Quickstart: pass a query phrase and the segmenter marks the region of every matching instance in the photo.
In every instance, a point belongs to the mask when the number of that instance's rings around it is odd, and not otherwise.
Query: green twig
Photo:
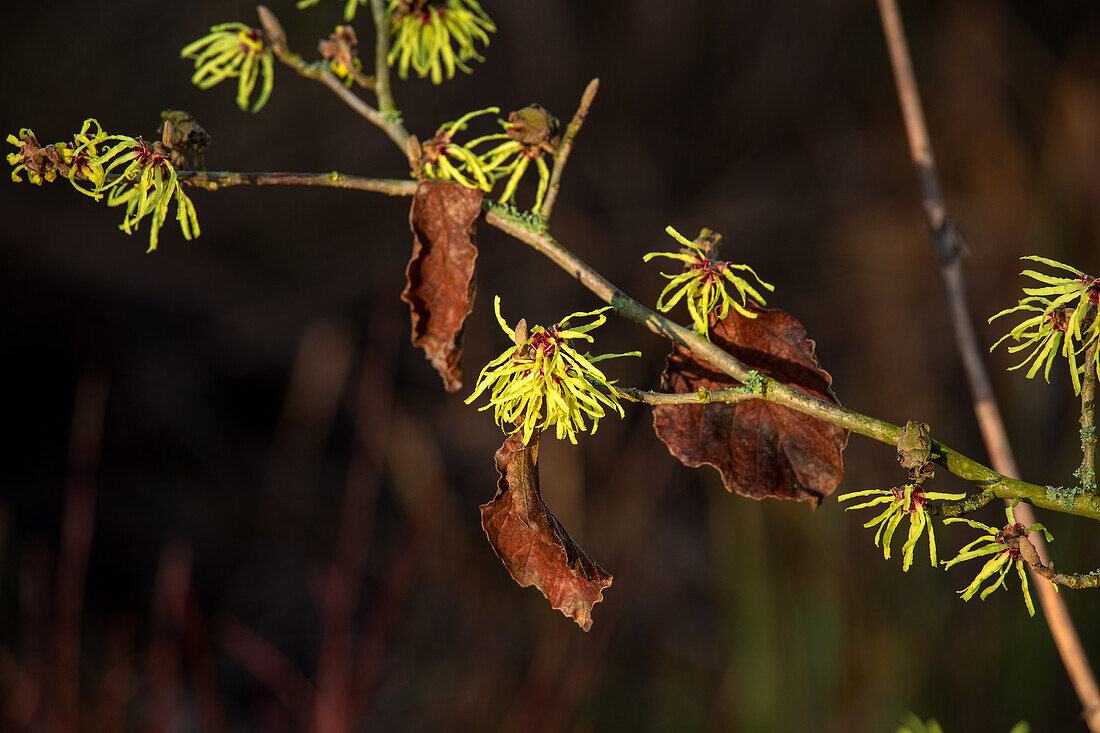
[[[734,403],[751,399],[766,399],[764,395],[750,391],[743,387],[722,390],[709,390],[702,388],[696,392],[684,393],[666,393],[647,391],[634,388],[614,388],[618,395],[630,401],[653,405],[707,404],[713,402]]]
[[[1084,361],[1085,369],[1082,381],[1081,398],[1080,432],[1082,455],[1082,463],[1075,473],[1082,488],[1091,493],[1097,493],[1097,484],[1095,470],[1095,454],[1097,439],[1095,428],[1095,401],[1097,378],[1095,366],[1097,348],[1100,343],[1094,341],[1087,351]]]
[[[396,110],[389,77],[389,65],[387,59],[390,48],[390,22],[386,12],[384,0],[371,0],[371,9],[376,31],[375,60],[375,90],[380,112],[384,115],[392,117]],[[405,146],[401,145],[403,151]]]
[[[968,514],[981,508],[998,497],[992,488],[988,487],[980,491],[970,495],[961,500],[953,501],[930,501],[925,504],[925,509],[930,514],[945,517],[953,517]]]
[[[596,95],[599,85],[599,79],[595,78],[590,81],[582,95],[579,105],[565,132],[558,149],[554,154],[553,168],[546,197],[540,212],[543,219],[548,221],[560,189],[560,180],[566,163],[570,154],[574,140],[585,120],[590,107]]]

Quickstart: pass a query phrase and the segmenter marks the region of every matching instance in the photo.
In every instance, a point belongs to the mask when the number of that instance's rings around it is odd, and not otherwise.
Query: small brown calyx
[[[712,260],[717,258],[718,251],[723,235],[708,228],[703,228],[693,242],[703,253],[707,258]],[[690,254],[686,248],[680,251]]]
[[[934,473],[932,461],[939,456],[934,453],[934,442],[931,437],[929,425],[912,421],[908,421],[904,428],[900,431],[897,444],[897,452],[899,463],[908,470],[910,478],[914,483],[922,483],[932,477]]]
[[[257,11],[263,30],[264,39],[278,52],[285,51],[287,41],[285,31],[275,15],[266,6],[258,5]]]
[[[525,319],[521,319],[517,324],[514,331],[515,335],[514,341],[516,346],[520,347],[527,343],[529,336],[527,324]]]
[[[391,12],[391,15],[395,24],[405,17],[415,14],[423,15],[427,10],[429,4],[428,0],[398,0],[395,7]]]
[[[210,136],[189,112],[182,110],[163,110],[161,113],[162,123],[157,132],[160,136],[162,145],[170,152],[170,162],[175,168],[183,170],[204,170],[203,154],[211,140]]]
[[[419,158],[424,162],[435,164],[448,145],[452,144],[452,139],[445,127],[438,130],[431,140],[426,141],[419,146]]]
[[[1026,536],[1021,536],[1016,540],[1017,544],[1017,550],[1020,558],[1024,560],[1029,566],[1035,567],[1043,565],[1035,547]]]
[[[507,135],[524,146],[529,157],[536,158],[544,152],[554,155],[560,144],[560,121],[539,104],[532,104],[510,114],[506,125]]]
[[[1009,553],[1013,558],[1017,558],[1021,557],[1020,538],[1025,538],[1027,533],[1026,528],[1022,523],[1017,523],[1005,525],[1005,527],[995,535],[995,540],[1004,545]],[[1029,540],[1027,545],[1031,546]],[[1034,547],[1030,548],[1034,551]]]
[[[1063,306],[1048,314],[1045,319],[1045,322],[1050,324],[1055,331],[1062,332],[1066,332],[1075,310],[1073,307]]]
[[[42,147],[33,134],[28,134],[21,142],[18,153],[12,154],[19,156],[18,160],[32,176],[32,182],[37,180],[34,176],[40,176],[42,180],[53,181],[58,176],[67,176],[70,169],[62,149],[72,150],[63,143],[60,149],[56,143]],[[13,156],[8,161],[15,160]]]

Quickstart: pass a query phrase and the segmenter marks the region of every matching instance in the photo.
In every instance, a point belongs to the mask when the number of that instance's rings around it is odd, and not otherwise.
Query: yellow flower
[[[872,496],[877,497],[854,506],[846,507],[846,511],[868,508],[888,503],[885,510],[862,526],[866,528],[878,526],[875,537],[875,545],[882,547],[885,560],[891,558],[893,534],[904,517],[908,516],[909,522],[908,537],[902,548],[903,561],[902,568],[906,573],[911,566],[917,542],[927,527],[930,565],[935,568],[938,562],[933,523],[924,506],[927,500],[956,500],[964,498],[966,494],[950,494],[934,492],[925,492],[921,486],[909,484],[903,487],[884,490],[868,490],[849,493],[837,498],[841,502],[859,497]]]
[[[241,23],[226,23],[211,27],[210,33],[185,47],[181,52],[181,57],[194,60],[195,72],[190,80],[202,89],[209,89],[227,78],[238,78],[237,104],[243,110],[249,110],[249,102],[258,81],[262,75],[262,86],[258,97],[250,109],[255,113],[265,105],[273,88],[274,67],[273,52],[265,41],[262,30],[253,28]]]
[[[469,120],[482,114],[495,114],[499,112],[499,107],[490,107],[468,113],[455,121],[446,123],[439,128],[433,139],[424,143],[421,148],[423,157],[423,173],[429,177],[444,180],[454,180],[469,188],[478,188],[486,192],[492,189],[493,181],[487,174],[480,158],[469,148],[469,144],[459,144],[454,141],[454,136],[460,131],[466,129]]]
[[[682,273],[674,275],[662,273],[669,281],[659,297],[656,307],[662,312],[668,312],[681,300],[685,300],[696,332],[709,339],[710,315],[714,313],[718,320],[726,318],[731,307],[747,318],[755,318],[756,314],[745,307],[748,297],[765,306],[766,300],[747,279],[737,276],[734,271],[747,271],[760,286],[769,291],[774,291],[774,286],[761,280],[752,268],[747,265],[711,260],[698,245],[688,240],[672,227],[668,226],[665,231],[690,251],[686,252],[652,252],[645,255],[643,261],[648,262],[655,257],[665,257],[682,261],[684,265]],[[731,297],[727,289],[727,282],[736,289],[738,298]]]
[[[496,27],[476,0],[448,0],[439,7],[426,0],[390,0],[387,11],[392,20],[391,32],[393,39],[387,62],[392,67],[396,63],[401,79],[407,78],[410,65],[420,78],[430,76],[433,83],[438,84],[442,82],[445,67],[448,79],[453,78],[456,67],[469,74],[472,70],[464,63],[471,59],[483,61],[476,48],[475,40],[487,46],[489,42],[488,33],[495,32]]]
[[[150,216],[150,234],[148,251],[156,250],[160,229],[166,220],[171,203],[175,200],[177,221],[185,238],[189,240],[199,235],[200,231],[194,206],[182,187],[170,159],[170,151],[163,141],[153,143],[123,135],[105,135],[96,120],[88,120],[77,139],[85,141],[73,150],[73,161],[82,161],[93,187],[85,190],[74,182],[78,189],[98,200],[106,193],[108,206],[127,206],[120,229],[130,234],[146,216]],[[87,134],[94,124],[96,133]],[[165,137],[170,133],[170,128],[166,127]]]
[[[466,144],[471,148],[486,142],[504,140],[478,157],[484,171],[492,175],[494,180],[509,179],[498,202],[507,204],[513,200],[517,186],[533,160],[539,176],[535,202],[531,210],[539,213],[549,182],[551,172],[542,154],[554,155],[560,143],[559,130],[559,121],[540,105],[531,105],[510,114],[508,121],[499,121],[506,132],[483,136]]]
[[[962,522],[983,532],[982,536],[961,548],[956,557],[944,564],[944,570],[962,561],[992,555],[968,586],[958,592],[964,601],[969,601],[979,590],[984,582],[995,575],[997,580],[980,592],[980,599],[984,600],[999,587],[1005,587],[1005,576],[1014,565],[1020,578],[1022,592],[1029,614],[1034,617],[1035,609],[1030,595],[1025,564],[1018,549],[1020,539],[1035,531],[1042,531],[1049,542],[1054,539],[1043,525],[1037,523],[1028,527],[1016,522],[1012,507],[1006,507],[1006,515],[1008,522],[1002,530],[976,521],[964,518],[946,519],[945,524]]]
[[[1018,343],[1007,348],[1010,353],[1031,349],[1025,358],[1009,370],[1019,369],[1031,363],[1026,376],[1031,379],[1042,369],[1047,382],[1055,356],[1061,354],[1067,361],[1075,394],[1080,394],[1081,388],[1080,376],[1087,369],[1094,369],[1100,377],[1100,354],[1089,364],[1078,364],[1077,357],[1100,339],[1100,319],[1095,316],[1097,302],[1100,297],[1100,278],[1093,278],[1072,267],[1050,259],[1032,255],[1021,258],[1038,262],[1071,273],[1072,277],[1051,275],[1033,270],[1025,270],[1021,273],[1040,283],[1040,287],[1024,287],[1024,296],[1016,306],[1002,311],[991,317],[988,322],[1013,313],[1032,314],[1014,327],[991,347],[990,352],[1010,337]],[[1091,310],[1093,314],[1090,321],[1085,322]]]
[[[639,352],[599,355],[581,354],[568,342],[577,340],[594,341],[588,333],[607,321],[604,313],[609,307],[590,312],[573,313],[549,328],[535,326],[528,331],[524,320],[513,331],[500,314],[500,296],[493,301],[497,319],[502,329],[516,344],[487,365],[480,374],[473,393],[465,401],[469,405],[488,390],[491,400],[478,411],[493,408],[497,424],[508,434],[522,429],[524,443],[528,443],[535,431],[555,426],[557,439],[567,438],[575,445],[577,432],[588,431],[586,419],[591,420],[591,431],[595,433],[600,419],[606,416],[608,407],[622,418],[623,411],[612,383],[595,364],[602,360],[624,356],[640,356]],[[588,324],[569,326],[571,319],[594,317]]]

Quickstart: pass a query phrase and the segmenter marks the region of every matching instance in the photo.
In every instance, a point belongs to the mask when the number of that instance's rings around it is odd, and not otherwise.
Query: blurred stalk
[[[723,612],[723,641],[728,647],[724,656],[728,662],[719,683],[710,722],[714,729],[758,731],[784,728],[793,721],[781,703],[783,650],[779,639],[780,613],[776,590],[776,570],[772,563],[764,525],[765,517],[762,504],[757,501],[739,501],[733,504],[725,493],[708,486],[709,519],[715,584]]]
[[[102,439],[109,383],[105,375],[92,371],[81,372],[75,391],[69,446],[69,462],[61,529],[58,575],[57,623],[55,640],[56,722],[60,730],[78,731],[80,630],[89,553],[93,531],[96,499],[96,479],[101,453]]]
[[[961,256],[967,250],[958,229],[948,216],[940,185],[903,26],[896,0],[877,0],[913,161],[921,187],[926,220],[939,261],[957,344],[972,395],[975,414],[994,469],[1005,476],[1019,478],[1019,473],[971,319]],[[1082,716],[1092,733],[1100,733],[1100,691],[1063,599],[1052,586],[1033,571],[1029,571],[1058,651],[1083,708]],[[1036,521],[1029,504],[1021,503],[1015,509],[1017,520],[1028,526]],[[1043,562],[1050,563],[1042,537],[1036,537],[1035,546]]]
[[[375,309],[369,331],[370,337],[364,356],[355,405],[356,430],[332,561],[324,578],[320,603],[321,625],[321,643],[316,680],[316,701],[311,729],[316,733],[341,733],[352,729],[354,702],[353,622],[364,579],[380,486],[380,471],[389,437],[396,366],[396,320],[386,308]]]

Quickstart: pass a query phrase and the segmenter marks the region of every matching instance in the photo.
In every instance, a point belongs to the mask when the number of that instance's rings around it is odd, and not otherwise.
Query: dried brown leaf
[[[407,285],[401,296],[410,306],[413,345],[422,348],[434,367],[440,374],[448,391],[457,391],[462,387],[460,363],[462,351],[461,340],[464,323],[471,311],[476,287],[474,277],[477,249],[474,243],[477,218],[481,211],[482,194],[479,190],[467,188],[455,182],[425,180],[419,184],[410,210],[410,224],[414,237],[412,256],[406,269]]]
[[[808,500],[815,506],[835,489],[843,477],[842,452],[849,436],[846,430],[766,400],[751,400],[732,403],[655,406],[654,429],[673,455],[689,466],[711,465],[719,470],[726,488],[748,497]],[[831,389],[832,377],[818,366],[813,344],[801,323],[781,310],[752,307],[758,316],[753,320],[734,312],[713,326],[711,341],[759,372],[816,397],[840,404]],[[687,349],[674,345],[661,378],[662,391],[695,392],[701,387],[715,391],[740,385],[736,380],[693,356]]]
[[[523,587],[534,585],[546,596],[552,606],[573,619],[586,632],[592,625],[591,608],[601,600],[603,590],[612,584],[612,576],[602,569],[571,537],[542,501],[537,465],[538,434],[525,446],[518,432],[507,437],[495,456],[496,467],[500,475],[496,494],[491,501],[481,506],[482,526],[494,550],[516,582]]]

